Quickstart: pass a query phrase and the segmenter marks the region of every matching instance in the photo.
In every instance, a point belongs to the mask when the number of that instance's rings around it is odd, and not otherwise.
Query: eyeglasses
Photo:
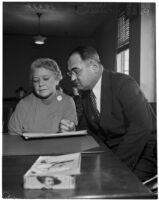
[[[82,69],[76,68],[71,71],[67,72],[67,75],[71,77],[74,75],[74,76],[79,77],[82,71]]]

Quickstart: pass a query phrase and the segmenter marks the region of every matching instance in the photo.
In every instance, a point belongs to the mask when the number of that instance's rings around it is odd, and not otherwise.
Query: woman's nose
[[[44,85],[44,81],[43,80],[39,80],[39,86],[43,86]]]

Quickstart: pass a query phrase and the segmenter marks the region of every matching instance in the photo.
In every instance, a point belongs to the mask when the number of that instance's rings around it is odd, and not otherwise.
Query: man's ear
[[[99,68],[98,64],[93,60],[89,60],[89,64],[91,67],[91,68],[94,72],[98,72],[98,68]]]
[[[98,70],[98,66],[99,65],[95,64],[93,66],[92,64],[92,68],[96,73]]]

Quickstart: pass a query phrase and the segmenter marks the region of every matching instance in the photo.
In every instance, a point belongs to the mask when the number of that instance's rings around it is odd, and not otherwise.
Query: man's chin
[[[79,84],[74,85],[79,89],[82,90],[84,88]]]
[[[86,87],[80,85],[75,86],[80,90],[90,90],[88,89],[90,88]]]

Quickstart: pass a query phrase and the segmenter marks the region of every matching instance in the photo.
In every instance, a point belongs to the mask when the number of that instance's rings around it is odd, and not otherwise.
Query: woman
[[[31,68],[31,79],[33,87],[33,92],[29,95],[21,100],[18,104],[15,110],[10,119],[8,128],[10,134],[22,134],[27,132],[34,133],[52,133],[61,132],[60,127],[60,122],[65,119],[74,123],[70,124],[71,130],[77,125],[77,119],[75,105],[73,99],[69,96],[57,90],[59,83],[62,78],[61,72],[59,68],[57,63],[53,60],[48,58],[39,58],[32,63]]]

